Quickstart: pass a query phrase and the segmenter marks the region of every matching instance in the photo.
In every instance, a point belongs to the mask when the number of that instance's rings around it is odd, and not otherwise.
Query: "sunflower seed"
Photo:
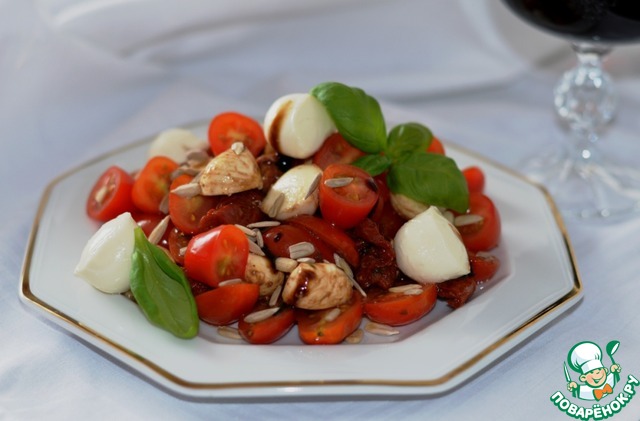
[[[190,182],[177,187],[172,190],[171,189],[171,193],[175,194],[181,197],[187,198],[191,198],[201,194],[202,190],[199,184]]]
[[[273,292],[271,296],[270,295],[269,304],[268,302],[269,307],[274,307],[277,303],[280,297],[280,295],[282,291],[282,284],[280,284]]]
[[[233,224],[238,228],[247,236],[252,238],[255,237],[255,233],[254,230],[248,228],[242,225],[238,224]]]
[[[153,244],[158,244],[164,235],[169,225],[170,217],[167,215],[160,221],[148,236],[148,240]]]
[[[298,265],[299,262],[293,259],[288,258],[284,257],[279,257],[275,259],[275,267],[277,271],[288,273],[292,272]]]
[[[262,321],[267,319],[277,313],[280,309],[280,307],[273,307],[254,312],[249,314],[244,317],[244,321],[247,323],[254,323]]]
[[[338,178],[333,178],[325,180],[324,183],[325,186],[330,188],[334,188],[343,187],[349,185],[355,179],[352,177],[336,177]]]
[[[453,213],[451,211],[447,210],[443,212],[442,213],[443,217],[448,221],[453,224],[454,222],[455,217]]]
[[[187,249],[186,245],[185,247],[180,248],[179,251],[179,256],[183,257],[184,256],[185,256]]]
[[[316,263],[316,260],[310,257],[304,257],[296,259],[298,263],[309,263],[311,264]]]
[[[313,244],[308,242],[299,242],[288,247],[289,254],[291,259],[297,259],[309,256],[315,252],[315,248]]]
[[[238,155],[242,154],[245,150],[246,149],[244,144],[241,142],[236,142],[232,144],[230,148],[236,155]]]
[[[221,336],[231,339],[242,339],[237,329],[226,326],[221,326],[217,328],[217,333]]]
[[[226,280],[220,282],[218,285],[218,287],[219,287],[236,284],[243,282],[243,279],[239,278],[234,278]]]
[[[415,288],[413,289],[409,289],[403,292],[404,295],[410,296],[414,296],[421,295],[423,291],[422,288]]]
[[[454,226],[459,227],[474,224],[482,222],[485,219],[481,216],[476,214],[466,214],[464,215],[460,215],[455,217],[454,222]]]
[[[260,256],[265,256],[265,254],[263,250],[257,244],[252,241],[248,241],[249,247],[249,252]]]
[[[317,175],[314,179],[310,185],[306,195],[305,194],[305,199],[309,198],[316,190],[317,189],[321,179],[321,174],[317,174]]]
[[[159,205],[159,211],[165,215],[169,213],[169,193],[165,194],[161,201]]]
[[[257,245],[262,248],[264,247],[264,239],[260,230],[258,229],[254,229],[255,236],[256,242]]]
[[[345,338],[345,342],[349,343],[350,344],[357,344],[361,342],[364,336],[364,332],[362,329],[358,329]]]
[[[370,333],[381,336],[392,336],[401,333],[390,326],[374,322],[370,322],[365,325],[365,330]]]
[[[104,184],[106,185],[101,186],[98,190],[94,196],[94,200],[100,204],[102,203],[111,189],[110,190],[109,184]]]
[[[269,220],[271,221],[261,221],[253,223],[247,225],[247,228],[255,229],[272,227],[277,226],[278,226],[282,223],[279,221]]]
[[[346,273],[349,277],[353,278],[354,276],[353,272],[351,268],[347,262],[340,256],[336,253],[333,254],[335,264]]]
[[[340,317],[341,312],[339,308],[333,308],[333,309],[324,314],[323,320],[327,322],[329,322],[334,321],[339,315]]]
[[[186,155],[186,157],[187,161],[196,165],[197,165],[209,160],[209,156],[207,152],[205,150],[199,149],[193,149],[189,151],[188,151]]]
[[[409,290],[416,289],[422,290],[422,286],[418,284],[409,284],[405,285],[392,287],[387,290],[390,292],[404,292]]]
[[[277,196],[272,205],[269,209],[267,214],[271,218],[275,218],[279,212],[283,204],[284,204],[285,196],[283,193],[277,193]]]

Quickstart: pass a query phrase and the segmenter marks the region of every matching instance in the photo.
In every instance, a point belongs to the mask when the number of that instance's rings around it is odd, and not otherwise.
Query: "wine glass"
[[[616,93],[610,76],[603,68],[602,64],[613,45],[640,39],[640,0],[502,0],[514,13],[536,27],[566,38],[570,41],[577,58],[576,66],[564,74],[555,88],[554,102],[557,113],[570,129],[570,136],[564,147],[527,161],[522,170],[533,179],[545,185],[554,198],[560,210],[564,215],[581,218],[603,218],[626,215],[640,211],[640,170],[616,162],[599,147],[602,131],[614,118],[617,102]]]

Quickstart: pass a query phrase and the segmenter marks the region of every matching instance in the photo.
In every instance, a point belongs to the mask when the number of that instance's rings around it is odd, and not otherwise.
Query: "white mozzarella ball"
[[[194,150],[206,150],[209,146],[207,141],[200,138],[190,131],[182,128],[173,128],[161,132],[152,142],[147,153],[149,158],[156,156],[163,156],[171,158],[174,162],[181,163],[186,161],[188,152]]]
[[[457,230],[440,212],[437,208],[433,206],[405,223],[396,234],[394,241],[397,263],[401,271],[416,281],[422,283],[439,283],[465,275],[470,272],[469,258],[465,247]]]
[[[130,213],[126,212],[103,224],[99,229],[88,241],[81,254],[80,260],[75,269],[74,274],[83,279],[97,289],[106,293],[122,293],[130,289],[130,274],[132,263],[132,256],[134,248],[134,229],[138,226]]]
[[[295,158],[304,159],[311,157],[322,145],[328,136],[337,131],[334,123],[323,105],[313,96],[307,93],[297,93],[284,96],[276,100],[267,111],[263,125],[265,136],[270,145],[279,153]]]
[[[303,164],[292,168],[281,176],[271,187],[261,204],[261,210],[273,218],[279,220],[285,220],[300,215],[311,215],[317,210],[319,199],[317,184],[323,171],[317,166],[313,164]]]

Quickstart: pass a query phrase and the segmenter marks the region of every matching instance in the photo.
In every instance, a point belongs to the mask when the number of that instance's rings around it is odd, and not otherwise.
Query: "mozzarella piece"
[[[271,260],[266,257],[257,255],[250,252],[248,258],[243,281],[259,285],[260,289],[259,295],[266,296],[270,295],[276,290],[278,286],[282,285],[284,278],[284,273],[281,272],[274,269]]]
[[[199,184],[203,195],[230,195],[236,193],[253,189],[258,189],[262,188],[262,178],[260,170],[256,160],[251,152],[240,142],[236,142],[231,147],[215,157],[211,159],[201,174]]]
[[[313,310],[320,310],[335,307],[348,301],[353,293],[353,285],[344,271],[331,263],[300,263],[290,274],[284,286],[282,296],[285,303],[304,309]]]
[[[130,213],[126,212],[102,225],[99,229],[88,241],[81,254],[80,260],[75,269],[74,274],[83,279],[97,289],[106,293],[123,293],[130,289],[130,274],[132,263],[132,256],[134,248],[134,229],[138,226]]]
[[[178,128],[172,128],[162,132],[154,139],[149,148],[148,153],[148,157],[159,156],[165,156],[170,158],[176,162],[181,163],[186,161],[189,151],[196,150],[206,150],[208,147],[208,142],[199,138],[189,130]]]
[[[261,204],[261,210],[272,218],[279,220],[283,220],[304,214],[309,215],[313,214],[317,210],[319,199],[319,194],[318,189],[314,187],[323,171],[317,166],[313,164],[302,164],[291,169],[282,175],[271,187]]]
[[[394,240],[394,246],[398,266],[401,271],[419,283],[437,283],[456,278],[468,274],[470,270],[469,260],[466,249],[457,230],[440,212],[437,208],[433,206],[404,224],[397,233]]]
[[[296,93],[287,95],[276,100],[267,111],[263,125],[265,136],[268,142],[277,152],[294,158],[305,159],[310,157],[320,148],[327,137],[337,131],[336,127],[324,106],[313,96],[307,93]]]

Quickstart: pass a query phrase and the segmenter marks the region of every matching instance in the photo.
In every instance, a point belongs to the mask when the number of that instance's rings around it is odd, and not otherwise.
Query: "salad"
[[[484,193],[485,177],[480,167],[459,168],[446,154],[443,144],[425,125],[409,122],[388,129],[378,102],[362,90],[332,81],[315,86],[310,92],[287,95],[274,101],[262,122],[232,110],[212,117],[206,140],[178,127],[161,133],[150,145],[148,160],[133,172],[113,165],[100,176],[87,196],[86,213],[101,224],[84,249],[74,273],[102,292],[128,295],[152,324],[186,340],[197,335],[201,322],[217,326],[220,334],[258,344],[274,343],[294,328],[305,344],[359,343],[364,334],[397,335],[395,327],[410,324],[427,315],[441,299],[455,310],[471,298],[478,284],[493,278],[501,263],[491,252],[500,242],[500,216],[490,197]]]

